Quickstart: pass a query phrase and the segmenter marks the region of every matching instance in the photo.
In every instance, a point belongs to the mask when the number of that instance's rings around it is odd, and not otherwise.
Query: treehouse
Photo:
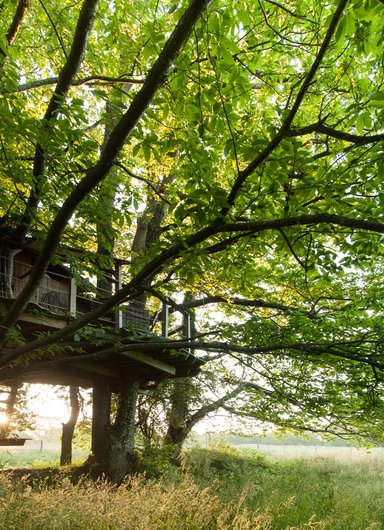
[[[143,389],[153,385],[167,377],[183,377],[196,374],[202,363],[187,348],[175,354],[165,343],[168,337],[187,341],[190,337],[190,315],[184,311],[179,311],[155,299],[144,300],[134,300],[104,314],[91,323],[86,338],[76,335],[56,345],[54,361],[51,353],[25,365],[18,365],[0,372],[0,384],[16,385],[22,382],[55,384],[71,386],[90,387],[103,377],[114,387],[118,388],[121,372],[132,373],[137,377]],[[23,340],[27,342],[35,339],[39,336],[66,327],[75,319],[93,310],[121,286],[124,261],[114,259],[114,268],[104,272],[103,288],[99,286],[90,274],[74,273],[63,257],[70,249],[64,249],[49,267],[27,306],[19,318],[18,324]],[[26,284],[36,261],[39,251],[38,245],[31,239],[16,249],[3,244],[0,256],[0,316],[4,314]]]

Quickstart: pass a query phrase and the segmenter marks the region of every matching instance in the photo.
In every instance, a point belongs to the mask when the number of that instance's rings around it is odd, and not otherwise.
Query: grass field
[[[86,480],[74,486],[64,477],[54,484],[47,479],[33,485],[24,480],[12,480],[4,476],[0,477],[0,530],[56,529],[103,530],[276,530],[285,529],[374,530],[384,529],[384,458],[382,454],[362,456],[349,460],[332,457],[292,458],[272,458],[250,450],[237,451],[232,448],[223,447],[209,450],[198,448],[190,449],[185,457],[183,470],[177,469],[154,454],[147,475],[136,477],[117,488],[101,482],[94,484]],[[155,477],[156,469],[162,468],[162,477]]]
[[[59,465],[60,457],[60,449],[56,447],[54,448],[44,448],[41,450],[39,446],[30,444],[23,447],[4,447],[0,448],[0,469],[4,469],[16,467],[40,467],[52,465]],[[73,457],[74,461],[78,461],[85,460],[87,453],[74,450]]]

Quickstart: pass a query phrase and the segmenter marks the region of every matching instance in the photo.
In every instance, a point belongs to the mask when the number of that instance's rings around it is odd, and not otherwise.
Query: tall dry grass
[[[23,480],[16,482],[2,476],[0,480],[0,526],[1,530],[142,530],[275,530],[273,518],[268,508],[250,513],[244,506],[243,496],[231,503],[224,503],[207,488],[201,489],[189,478],[185,478],[178,484],[151,481],[147,482],[140,478],[135,478],[117,488],[104,482],[92,483],[86,480],[76,485],[64,478],[60,480],[53,486],[42,483],[37,487],[33,487]],[[290,528],[322,529],[327,527],[323,523],[312,520],[300,526]],[[281,509],[288,508],[282,505]]]
[[[101,480],[95,483],[85,479],[74,485],[63,475],[52,474],[43,479],[44,474],[37,470],[33,478],[18,479],[0,475],[0,530],[205,530],[322,530],[384,530],[384,460],[348,463],[322,459],[312,460],[273,461],[251,452],[241,453],[229,448],[222,447],[210,450],[194,449],[187,452],[183,471],[165,462],[159,453],[157,459],[153,456],[146,474],[134,477],[117,488]],[[156,477],[156,468],[160,469],[163,476],[149,480],[148,476]]]

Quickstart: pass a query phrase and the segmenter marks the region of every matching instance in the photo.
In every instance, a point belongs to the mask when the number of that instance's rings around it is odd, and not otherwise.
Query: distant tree
[[[73,440],[75,429],[78,419],[80,412],[80,403],[79,388],[72,386],[69,389],[69,395],[70,415],[68,421],[62,424],[61,452],[60,459],[60,465],[72,464],[72,456]]]
[[[10,386],[4,385],[0,385],[0,410],[3,420],[0,424],[0,438],[5,438],[23,433],[23,431],[30,431],[35,429],[36,414],[31,406],[28,395],[28,385],[14,385]]]

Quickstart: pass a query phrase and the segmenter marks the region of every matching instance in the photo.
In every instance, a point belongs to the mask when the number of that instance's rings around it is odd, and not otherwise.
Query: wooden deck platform
[[[24,446],[26,441],[30,439],[31,438],[8,437],[10,438],[0,438],[0,446]]]

